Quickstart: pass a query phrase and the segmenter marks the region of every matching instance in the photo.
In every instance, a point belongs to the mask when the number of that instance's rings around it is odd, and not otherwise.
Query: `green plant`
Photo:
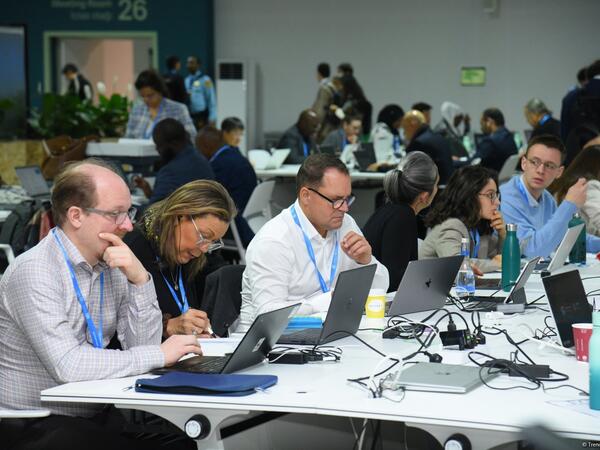
[[[100,95],[99,102],[97,106],[88,101],[82,101],[79,97],[71,95],[60,95],[48,93],[44,95],[41,110],[35,109],[31,111],[31,117],[28,121],[32,128],[40,137],[47,138],[65,134],[75,138],[79,138],[90,135],[98,135],[104,137],[115,137],[123,135],[128,118],[129,100],[125,97],[114,93],[110,98]]]

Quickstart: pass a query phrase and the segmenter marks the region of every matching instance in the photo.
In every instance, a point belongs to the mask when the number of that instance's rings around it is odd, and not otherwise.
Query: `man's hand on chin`
[[[371,262],[372,251],[371,247],[365,237],[353,231],[351,231],[344,236],[340,244],[343,251],[353,260],[360,264],[367,264]]]

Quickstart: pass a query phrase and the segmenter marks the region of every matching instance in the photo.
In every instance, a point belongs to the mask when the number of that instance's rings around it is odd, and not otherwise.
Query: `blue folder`
[[[267,388],[276,384],[278,380],[277,376],[271,375],[222,374],[204,374],[184,372],[170,372],[157,378],[136,380],[135,385],[136,392],[153,393],[182,394],[220,396],[245,396]]]

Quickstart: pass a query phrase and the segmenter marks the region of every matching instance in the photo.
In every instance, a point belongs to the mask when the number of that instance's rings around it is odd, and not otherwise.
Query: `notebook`
[[[154,370],[153,373],[164,373],[172,371],[203,373],[232,373],[260,363],[265,359],[300,304],[299,303],[258,315],[245,335],[231,355],[223,356],[195,356],[180,361],[169,367]]]
[[[372,264],[340,272],[332,296],[327,315],[322,328],[316,328],[306,329],[282,335],[276,344],[314,345],[328,343],[345,337],[358,331],[364,308],[373,280],[378,265]]]

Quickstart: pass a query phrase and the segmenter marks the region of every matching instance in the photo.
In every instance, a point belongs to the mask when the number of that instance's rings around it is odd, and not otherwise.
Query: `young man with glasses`
[[[296,178],[297,201],[262,227],[250,244],[246,256],[247,266],[242,279],[242,300],[240,330],[247,329],[257,314],[301,301],[302,305],[298,314],[310,314],[327,310],[336,279],[340,272],[366,264],[378,264],[372,287],[387,290],[389,278],[387,269],[374,258],[369,244],[352,218],[347,214],[355,198],[351,191],[351,180],[346,166],[337,158],[328,154],[316,154],[308,157],[301,166]]]
[[[558,207],[555,200],[547,189],[554,180],[562,175],[564,168],[563,164],[565,149],[559,138],[551,135],[542,135],[532,139],[528,144],[527,150],[521,161],[523,175],[517,175],[499,188],[503,199],[501,209],[506,222],[518,224],[517,235],[519,239],[522,253],[529,258],[537,256],[547,257],[556,249],[567,230],[569,221],[575,212],[585,203],[587,190],[587,181],[582,177],[570,187],[563,201]],[[586,239],[588,252],[600,252],[600,238],[588,234]]]
[[[33,248],[19,256],[7,269],[0,282],[0,386],[0,407],[14,409],[50,408],[51,416],[40,419],[3,419],[0,423],[0,435],[8,448],[154,448],[151,442],[137,443],[121,435],[121,430],[107,424],[122,423],[121,415],[100,405],[72,404],[41,404],[40,391],[67,382],[125,377],[140,374],[174,363],[186,353],[202,353],[195,336],[174,336],[161,344],[161,317],[152,278],[122,239],[132,228],[131,218],[134,213],[128,187],[109,165],[98,160],[87,160],[69,165],[57,176],[52,193],[53,213],[57,226]],[[124,351],[106,349],[111,337],[116,334]]]

